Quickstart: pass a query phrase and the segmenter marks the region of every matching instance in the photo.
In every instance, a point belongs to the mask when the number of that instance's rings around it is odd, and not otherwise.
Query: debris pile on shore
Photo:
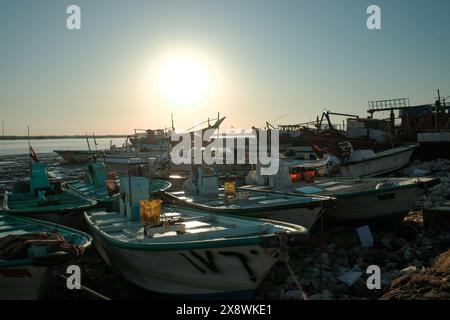
[[[448,297],[449,278],[445,277],[440,278],[435,276],[436,270],[434,266],[436,258],[450,247],[450,230],[444,233],[424,228],[422,222],[422,214],[418,212],[407,216],[401,225],[383,229],[373,230],[374,244],[373,248],[365,248],[361,246],[355,228],[343,227],[336,227],[329,232],[325,233],[325,244],[321,245],[320,240],[291,252],[290,264],[309,300],[320,300],[337,299],[348,300],[375,299],[393,297],[401,299],[410,297],[406,290],[404,296],[398,289],[400,279],[416,279],[411,284],[418,280],[415,275],[421,275],[429,278],[434,287],[433,299]],[[296,286],[294,279],[289,274],[286,267],[281,265],[269,275],[267,280],[260,289],[257,297],[261,299],[301,299],[301,293]],[[372,273],[366,273],[367,267],[372,265],[380,266],[381,272],[381,290],[369,290],[366,284],[367,279]],[[420,292],[415,292],[415,298],[427,298],[427,295],[420,296]],[[320,238],[320,234],[312,234],[313,238]],[[442,262],[439,271],[446,265]],[[446,259],[448,265],[448,255]]]
[[[381,297],[382,300],[399,299],[419,299],[442,300],[450,300],[450,249],[437,258],[435,263],[432,267],[419,270],[415,270],[396,279],[392,282],[386,294]]]
[[[432,161],[422,162],[416,160],[413,162],[405,169],[400,173],[404,176],[415,177],[421,177],[425,176],[430,177],[436,177],[440,179],[441,183],[430,190],[428,195],[422,196],[416,204],[415,208],[431,208],[441,206],[450,206],[450,160],[444,159],[440,159]]]

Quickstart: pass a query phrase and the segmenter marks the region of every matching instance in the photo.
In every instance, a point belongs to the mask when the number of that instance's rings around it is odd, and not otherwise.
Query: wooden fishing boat
[[[228,195],[224,188],[219,188],[217,174],[213,168],[206,166],[201,166],[192,170],[198,170],[196,176],[193,181],[193,188],[186,191],[164,192],[165,198],[175,204],[186,206],[217,213],[232,214],[261,218],[266,218],[301,225],[309,229],[314,225],[323,210],[334,205],[335,201],[332,197],[318,196],[306,196],[302,197],[265,191],[243,190],[237,187],[233,193]]]
[[[111,208],[114,202],[119,196],[119,187],[120,183],[118,178],[113,177],[113,181],[109,181],[106,168],[103,162],[97,162],[88,164],[88,171],[85,180],[78,180],[66,183],[64,186],[73,191],[87,198],[97,201],[99,206],[104,207]],[[155,179],[149,179],[149,185],[150,194],[169,189],[171,186],[171,182]],[[108,184],[112,182],[110,187]]]
[[[285,194],[313,195],[330,196],[335,197],[337,201],[334,207],[327,209],[325,216],[326,221],[331,221],[343,223],[348,222],[360,222],[365,221],[373,223],[389,220],[397,221],[402,219],[408,213],[420,196],[421,196],[430,188],[440,183],[439,178],[357,178],[321,177],[315,179],[313,183],[298,182],[294,184],[289,188],[275,190],[265,185],[261,186],[245,186],[241,189],[254,191],[269,190],[279,192]]]
[[[1,207],[3,212],[35,218],[41,219],[60,224],[77,228],[81,226],[83,222],[82,212],[93,207],[97,204],[95,200],[89,199],[62,188],[60,182],[49,182],[47,170],[43,164],[39,163],[33,163],[29,186],[28,190],[19,192],[6,192]]]
[[[139,202],[147,191],[136,188],[132,195],[126,189],[124,199],[132,199],[133,205],[123,203],[123,198],[120,196],[121,212],[108,212],[104,210],[93,210],[84,214],[94,239],[94,244],[101,255],[111,268],[132,283],[148,290],[171,295],[196,297],[250,297],[277,260],[280,248],[286,245],[295,245],[305,240],[308,234],[307,230],[300,226],[268,220],[224,215],[218,215],[199,210],[174,206],[162,206],[160,213],[160,225],[144,227],[139,218]]]
[[[0,247],[2,248],[0,256],[0,300],[11,299],[39,299],[45,295],[55,282],[59,271],[64,265],[77,259],[83,254],[84,250],[91,245],[92,237],[82,232],[55,224],[33,219],[8,214],[0,213]],[[39,239],[52,239],[52,237],[57,239],[64,245],[60,246],[45,247]],[[7,250],[8,244],[14,241],[14,247],[24,246],[24,254],[20,255]],[[32,246],[34,239],[39,246]],[[27,244],[31,244],[25,252]]]

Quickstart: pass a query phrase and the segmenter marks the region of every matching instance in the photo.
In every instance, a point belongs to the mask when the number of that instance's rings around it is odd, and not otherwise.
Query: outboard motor
[[[350,153],[353,152],[353,148],[350,142],[346,141],[342,142],[339,142],[338,145],[339,150],[341,158],[344,162],[348,161],[350,157]]]
[[[339,171],[339,168],[341,163],[340,159],[334,156],[331,156],[327,158],[325,165],[326,169],[325,168],[327,177],[328,176],[332,176]]]

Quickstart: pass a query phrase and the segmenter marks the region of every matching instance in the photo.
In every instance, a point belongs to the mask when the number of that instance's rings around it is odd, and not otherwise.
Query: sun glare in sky
[[[206,67],[202,62],[194,58],[186,56],[181,56],[179,57],[174,57],[163,63],[159,77],[159,89],[163,96],[170,101],[179,105],[191,105],[199,102],[206,96],[210,87],[210,76]]]

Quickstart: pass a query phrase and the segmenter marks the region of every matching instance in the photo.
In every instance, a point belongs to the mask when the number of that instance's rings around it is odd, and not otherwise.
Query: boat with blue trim
[[[64,186],[78,194],[96,201],[100,207],[112,208],[113,202],[117,200],[119,196],[119,188],[120,182],[118,178],[116,177],[114,171],[112,174],[107,172],[104,162],[97,161],[88,164],[88,172],[87,172],[84,180],[79,180],[67,182]],[[149,179],[149,188],[150,194],[155,193],[169,189],[172,186],[170,182],[151,178],[153,179]]]
[[[350,178],[328,177],[316,177],[313,182],[299,181],[293,184],[289,187],[279,188],[275,190],[267,185],[257,186],[258,185],[244,186],[241,189],[255,191],[275,191],[283,194],[300,195],[314,195],[331,196],[337,199],[336,205],[326,210],[325,219],[328,221],[342,222],[361,221],[369,221],[373,223],[380,221],[392,220],[397,221],[403,219],[405,215],[409,212],[419,198],[428,190],[440,183],[440,179],[423,177],[417,178]]]
[[[335,205],[335,199],[329,196],[315,195],[308,195],[302,196],[286,194],[276,193],[265,190],[245,190],[235,186],[230,192],[223,187],[219,187],[217,174],[211,166],[193,166],[190,179],[185,183],[184,190],[171,192],[164,192],[165,199],[175,204],[221,214],[232,214],[260,218],[264,218],[291,223],[304,226],[308,229],[312,228],[322,212]]]
[[[24,182],[23,186],[23,190],[19,190],[5,193],[0,211],[7,213],[41,219],[60,224],[77,228],[83,224],[82,212],[97,205],[96,201],[82,196],[71,191],[64,189],[59,181],[49,182],[48,173],[45,165],[39,162],[35,162],[31,164],[31,172],[29,184]]]
[[[7,299],[38,299],[44,297],[54,284],[61,268],[67,264],[75,261],[83,255],[85,249],[91,245],[92,239],[89,235],[73,229],[44,221],[8,214],[0,213],[0,300]]]
[[[142,202],[148,199],[148,185],[142,177],[121,177],[121,184],[120,211],[114,212],[98,209],[85,212],[85,218],[93,236],[95,246],[105,261],[118,273],[130,282],[148,290],[170,295],[208,297],[224,296],[233,297],[251,296],[277,260],[281,247],[298,244],[307,238],[309,232],[304,227],[276,221],[235,216],[215,214],[200,210],[168,205],[163,205],[158,213],[158,222],[153,225],[144,225],[142,221]]]

